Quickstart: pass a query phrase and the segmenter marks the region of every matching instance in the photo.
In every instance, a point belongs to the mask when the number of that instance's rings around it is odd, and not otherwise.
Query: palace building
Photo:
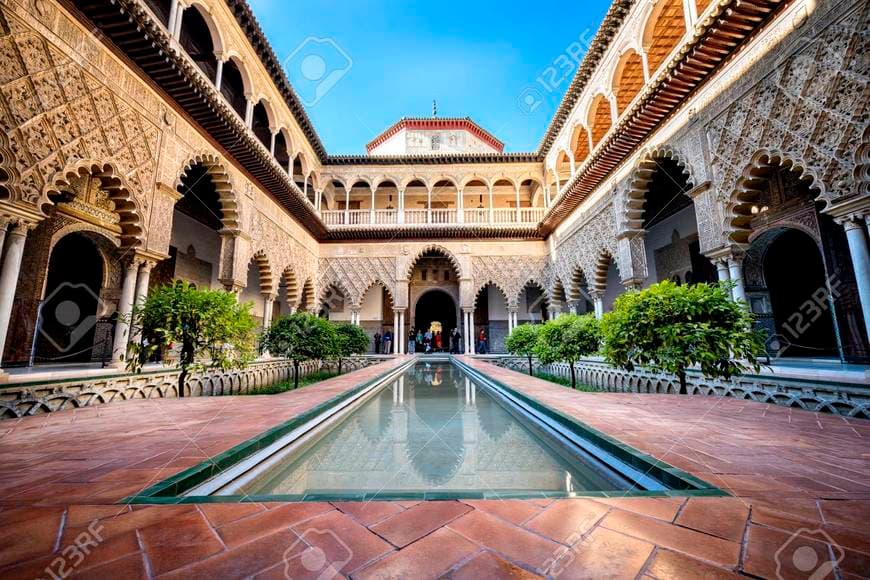
[[[120,363],[131,334],[124,317],[151,287],[177,279],[237,293],[264,326],[282,314],[305,310],[361,325],[371,335],[388,330],[401,338],[417,328],[461,329],[466,353],[482,330],[496,353],[513,327],[570,312],[604,314],[621,292],[669,279],[684,283],[732,281],[734,299],[746,301],[770,336],[769,353],[780,361],[868,362],[870,315],[870,130],[868,126],[868,5],[860,0],[614,0],[535,151],[506,154],[501,140],[470,118],[401,118],[368,144],[366,155],[332,155],[326,149],[245,0],[10,0],[0,4],[0,340],[3,371],[65,363]]]

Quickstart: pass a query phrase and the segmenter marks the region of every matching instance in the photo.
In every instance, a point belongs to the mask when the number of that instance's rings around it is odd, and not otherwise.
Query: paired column
[[[14,222],[9,225],[2,223],[2,240],[0,240],[0,253],[2,253],[2,271],[0,271],[0,365],[2,365],[2,356],[4,352],[14,301],[24,250],[27,233],[32,226],[23,222]],[[3,241],[7,241],[5,251],[3,252]]]
[[[264,311],[263,322],[262,326],[264,331],[270,328],[273,316],[274,303],[278,295],[274,293],[263,293],[264,299]]]
[[[508,309],[508,334],[509,336],[518,325],[518,311],[516,308]]]
[[[398,354],[398,345],[400,341],[399,336],[399,312],[394,310],[393,337],[393,342],[392,347],[394,353]],[[389,352],[385,354],[390,354]]]
[[[142,261],[138,258],[133,258],[124,265],[123,278],[120,297],[116,313],[115,333],[113,341],[112,366],[121,367],[125,364],[130,333],[130,318],[135,297],[138,272]]]
[[[152,269],[156,264],[149,260],[144,260],[139,268],[135,290],[134,303],[137,308],[142,308],[147,297],[150,281],[150,274]],[[141,328],[134,328],[134,334],[131,333],[130,342],[138,342],[141,335]]]
[[[599,292],[594,292],[596,293],[592,293],[595,317],[600,320],[603,316],[604,312],[603,294]]]
[[[464,325],[465,330],[464,334],[465,342],[465,354],[473,354],[473,348],[474,340],[472,335],[474,330],[473,325],[473,309],[463,309]]]
[[[859,295],[867,336],[870,337],[870,251],[868,247],[867,233],[865,229],[865,224],[870,226],[870,222],[857,218],[852,218],[841,221],[846,234]]]
[[[732,255],[728,259],[728,267],[730,278],[734,285],[732,293],[732,296],[735,301],[739,301],[746,302],[746,294],[743,276],[742,267],[743,256]]]

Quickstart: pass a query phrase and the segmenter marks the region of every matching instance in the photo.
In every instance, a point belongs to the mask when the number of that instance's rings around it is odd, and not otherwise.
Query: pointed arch
[[[391,305],[394,304],[394,299],[393,294],[390,288],[386,283],[381,280],[376,278],[372,280],[360,294],[360,305],[365,302],[365,299],[368,293],[372,288],[379,287],[383,289],[388,297]]]
[[[594,275],[591,290],[598,293],[603,294],[607,289],[608,275],[611,264],[615,265],[618,270],[618,265],[609,250],[604,249],[600,251],[596,260],[594,268]]]
[[[588,277],[581,264],[576,264],[572,271],[571,283],[566,295],[569,300],[587,300],[589,289]]]
[[[40,204],[40,210],[46,213],[49,206],[53,204],[51,197],[66,193],[73,193],[73,181],[86,177],[99,179],[101,188],[113,203],[115,213],[120,217],[121,241],[123,248],[143,247],[146,233],[143,209],[133,190],[123,175],[113,163],[90,160],[80,160],[66,166],[51,177],[45,186]]]
[[[183,194],[184,185],[182,179],[185,173],[197,166],[202,166],[211,179],[217,193],[222,212],[222,223],[225,228],[231,230],[237,230],[240,226],[239,206],[231,178],[221,159],[216,155],[209,153],[201,153],[194,156],[184,163],[175,183],[175,189]]]
[[[303,311],[312,312],[318,307],[315,291],[314,282],[312,277],[308,277],[303,284],[302,287],[299,298],[298,309]]]
[[[288,306],[295,307],[298,305],[300,298],[298,280],[292,265],[288,265],[283,270],[281,276],[281,282],[286,290],[286,298]]]
[[[490,279],[485,282],[478,284],[474,296],[474,306],[476,309],[478,300],[487,287],[492,286],[498,290],[502,296],[505,302],[505,307],[508,308],[513,305],[515,305],[515,302],[511,302],[510,295],[502,286],[502,285],[493,280]]]

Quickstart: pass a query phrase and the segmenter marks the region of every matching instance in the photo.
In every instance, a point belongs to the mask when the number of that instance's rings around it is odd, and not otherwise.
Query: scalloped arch
[[[89,176],[99,179],[101,186],[115,206],[114,211],[120,218],[121,236],[121,246],[127,248],[143,247],[146,236],[146,229],[144,225],[144,212],[136,196],[125,178],[112,162],[100,162],[93,160],[80,160],[68,165],[50,178],[44,189],[39,209],[46,213],[46,206],[54,205],[48,196],[65,192],[72,193],[72,182],[77,179]]]
[[[767,176],[771,168],[777,166],[797,173],[801,181],[808,181],[810,189],[819,192],[815,199],[823,199],[826,190],[824,182],[809,169],[807,164],[796,158],[777,150],[762,149],[754,154],[738,179],[735,188],[729,197],[726,209],[726,217],[725,230],[729,239],[739,244],[747,244],[751,236],[752,207],[762,194],[768,179]]]
[[[410,279],[414,268],[424,253],[431,251],[436,251],[444,255],[450,262],[453,267],[458,278],[463,278],[465,273],[459,261],[453,253],[442,245],[433,243],[424,245],[414,254],[408,265],[405,275],[405,279]]]
[[[675,149],[666,145],[660,145],[644,151],[636,163],[629,180],[629,188],[621,212],[623,233],[630,232],[638,233],[643,231],[643,213],[649,186],[658,167],[657,160],[662,159],[669,159],[676,163],[681,169],[690,188],[698,184],[687,158]]]
[[[175,186],[176,192],[183,186],[182,179],[186,173],[198,165],[203,166],[211,179],[217,193],[223,216],[222,223],[225,228],[236,231],[240,226],[240,209],[237,196],[233,184],[232,179],[219,156],[205,152],[194,155],[183,164],[176,180]]]

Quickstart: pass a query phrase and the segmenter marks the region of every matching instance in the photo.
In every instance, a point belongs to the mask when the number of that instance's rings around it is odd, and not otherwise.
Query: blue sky
[[[318,133],[331,154],[364,154],[366,143],[402,116],[431,116],[433,98],[437,100],[439,116],[470,116],[506,144],[505,151],[534,151],[576,69],[575,58],[595,32],[608,7],[607,0],[523,2],[486,0],[477,2],[452,0],[429,2],[307,0],[290,3],[285,0],[249,0],[260,23],[303,101]]]

